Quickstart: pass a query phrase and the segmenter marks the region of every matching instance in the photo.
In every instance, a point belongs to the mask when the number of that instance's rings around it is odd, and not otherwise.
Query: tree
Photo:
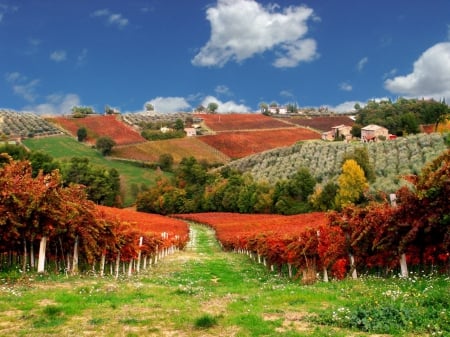
[[[154,106],[150,103],[146,103],[145,106],[145,111],[148,112],[154,111]]]
[[[269,107],[267,103],[263,102],[262,101],[259,105],[261,113],[266,115],[267,114],[269,113]]]
[[[84,127],[80,127],[77,131],[77,138],[79,142],[82,142],[86,140],[87,136],[87,129]]]
[[[295,104],[288,104],[287,107],[286,106],[288,112],[291,113],[297,113],[298,111],[298,109],[297,104],[293,103]]]
[[[363,170],[354,159],[350,159],[345,161],[342,167],[342,173],[338,179],[338,184],[339,188],[337,193],[335,202],[338,207],[344,207],[349,205],[353,203],[357,203],[362,200],[363,194],[367,189],[369,187],[366,179]]]
[[[174,127],[175,130],[180,131],[184,129],[184,121],[183,123],[182,119],[178,118],[179,119],[176,119]]]
[[[218,108],[219,107],[217,103],[215,102],[210,102],[207,107],[207,110],[211,113],[216,113],[216,111]]]
[[[92,107],[82,106],[73,106],[71,110],[74,117],[84,117],[89,114],[94,114],[94,111]]]
[[[364,147],[358,147],[354,148],[353,152],[347,152],[344,156],[342,162],[343,164],[347,160],[352,159],[356,161],[359,166],[363,169],[366,179],[370,182],[375,181],[376,177],[375,171],[374,167],[370,161],[369,157],[369,153],[367,148],[363,146]]]
[[[158,161],[160,168],[164,171],[171,171],[173,166],[174,160],[173,156],[169,153],[164,153],[166,154],[161,154]]]
[[[114,140],[109,137],[99,137],[96,142],[96,147],[102,154],[102,155],[106,156],[110,154],[111,154],[112,149],[116,144]]]

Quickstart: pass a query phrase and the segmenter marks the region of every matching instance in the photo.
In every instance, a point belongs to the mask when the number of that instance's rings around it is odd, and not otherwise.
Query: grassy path
[[[369,292],[370,283],[346,281],[325,284],[320,282],[310,286],[303,286],[270,273],[261,265],[256,264],[246,256],[222,252],[211,229],[197,225],[191,225],[191,241],[185,250],[169,256],[139,275],[116,280],[111,278],[46,276],[30,279],[26,276],[19,282],[12,284],[5,279],[0,279],[0,337],[24,336],[28,337],[63,336],[178,336],[182,337],[201,336],[245,337],[250,336],[320,337],[331,336],[358,336],[385,337],[390,335],[377,335],[321,326],[311,322],[308,317],[327,308],[344,305],[349,298],[357,296],[364,299],[374,295]],[[401,334],[401,336],[421,336],[417,334]]]

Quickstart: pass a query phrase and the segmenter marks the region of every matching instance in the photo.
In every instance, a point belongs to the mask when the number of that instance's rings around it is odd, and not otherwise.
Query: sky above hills
[[[38,113],[68,113],[73,105],[91,106],[101,113],[106,105],[119,109],[122,113],[142,111],[148,101],[160,112],[189,111],[213,101],[219,104],[219,112],[258,112],[260,102],[284,104],[294,103],[301,107],[327,107],[337,111],[348,111],[357,102],[364,104],[367,100],[404,97],[445,99],[450,102],[450,0],[384,0],[372,1],[350,0],[282,0],[276,1],[232,0],[94,0],[38,0],[0,0],[0,107],[20,111],[32,111]]]

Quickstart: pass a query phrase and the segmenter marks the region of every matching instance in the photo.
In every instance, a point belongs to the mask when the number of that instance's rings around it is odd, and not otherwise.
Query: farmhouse
[[[196,128],[192,128],[194,127],[190,128],[184,128],[184,130],[186,133],[187,137],[197,136],[196,135]]]
[[[348,140],[352,138],[351,131],[352,127],[342,124],[341,125],[335,126],[331,128],[331,131],[327,131],[322,133],[322,139],[325,140],[333,140],[338,139],[342,137],[346,140]]]
[[[275,107],[269,107],[269,112],[272,114],[287,114],[287,108],[285,107],[273,106]]]
[[[361,129],[361,141],[363,142],[376,141],[382,138],[379,137],[384,137],[384,139],[388,139],[389,135],[388,130],[384,127],[372,124],[366,126]]]

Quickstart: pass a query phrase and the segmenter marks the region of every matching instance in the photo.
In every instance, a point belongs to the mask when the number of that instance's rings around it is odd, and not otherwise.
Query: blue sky
[[[219,112],[257,112],[260,102],[295,103],[302,107],[327,106],[337,111],[350,110],[356,102],[364,103],[371,99],[407,97],[450,99],[450,0],[309,0],[305,1],[203,0],[38,0],[0,0],[0,107],[21,111],[56,114],[69,112],[73,105],[91,106],[101,113],[106,105],[117,108],[123,113],[142,111],[147,102],[152,103],[159,112],[189,111],[213,101],[219,103]]]

